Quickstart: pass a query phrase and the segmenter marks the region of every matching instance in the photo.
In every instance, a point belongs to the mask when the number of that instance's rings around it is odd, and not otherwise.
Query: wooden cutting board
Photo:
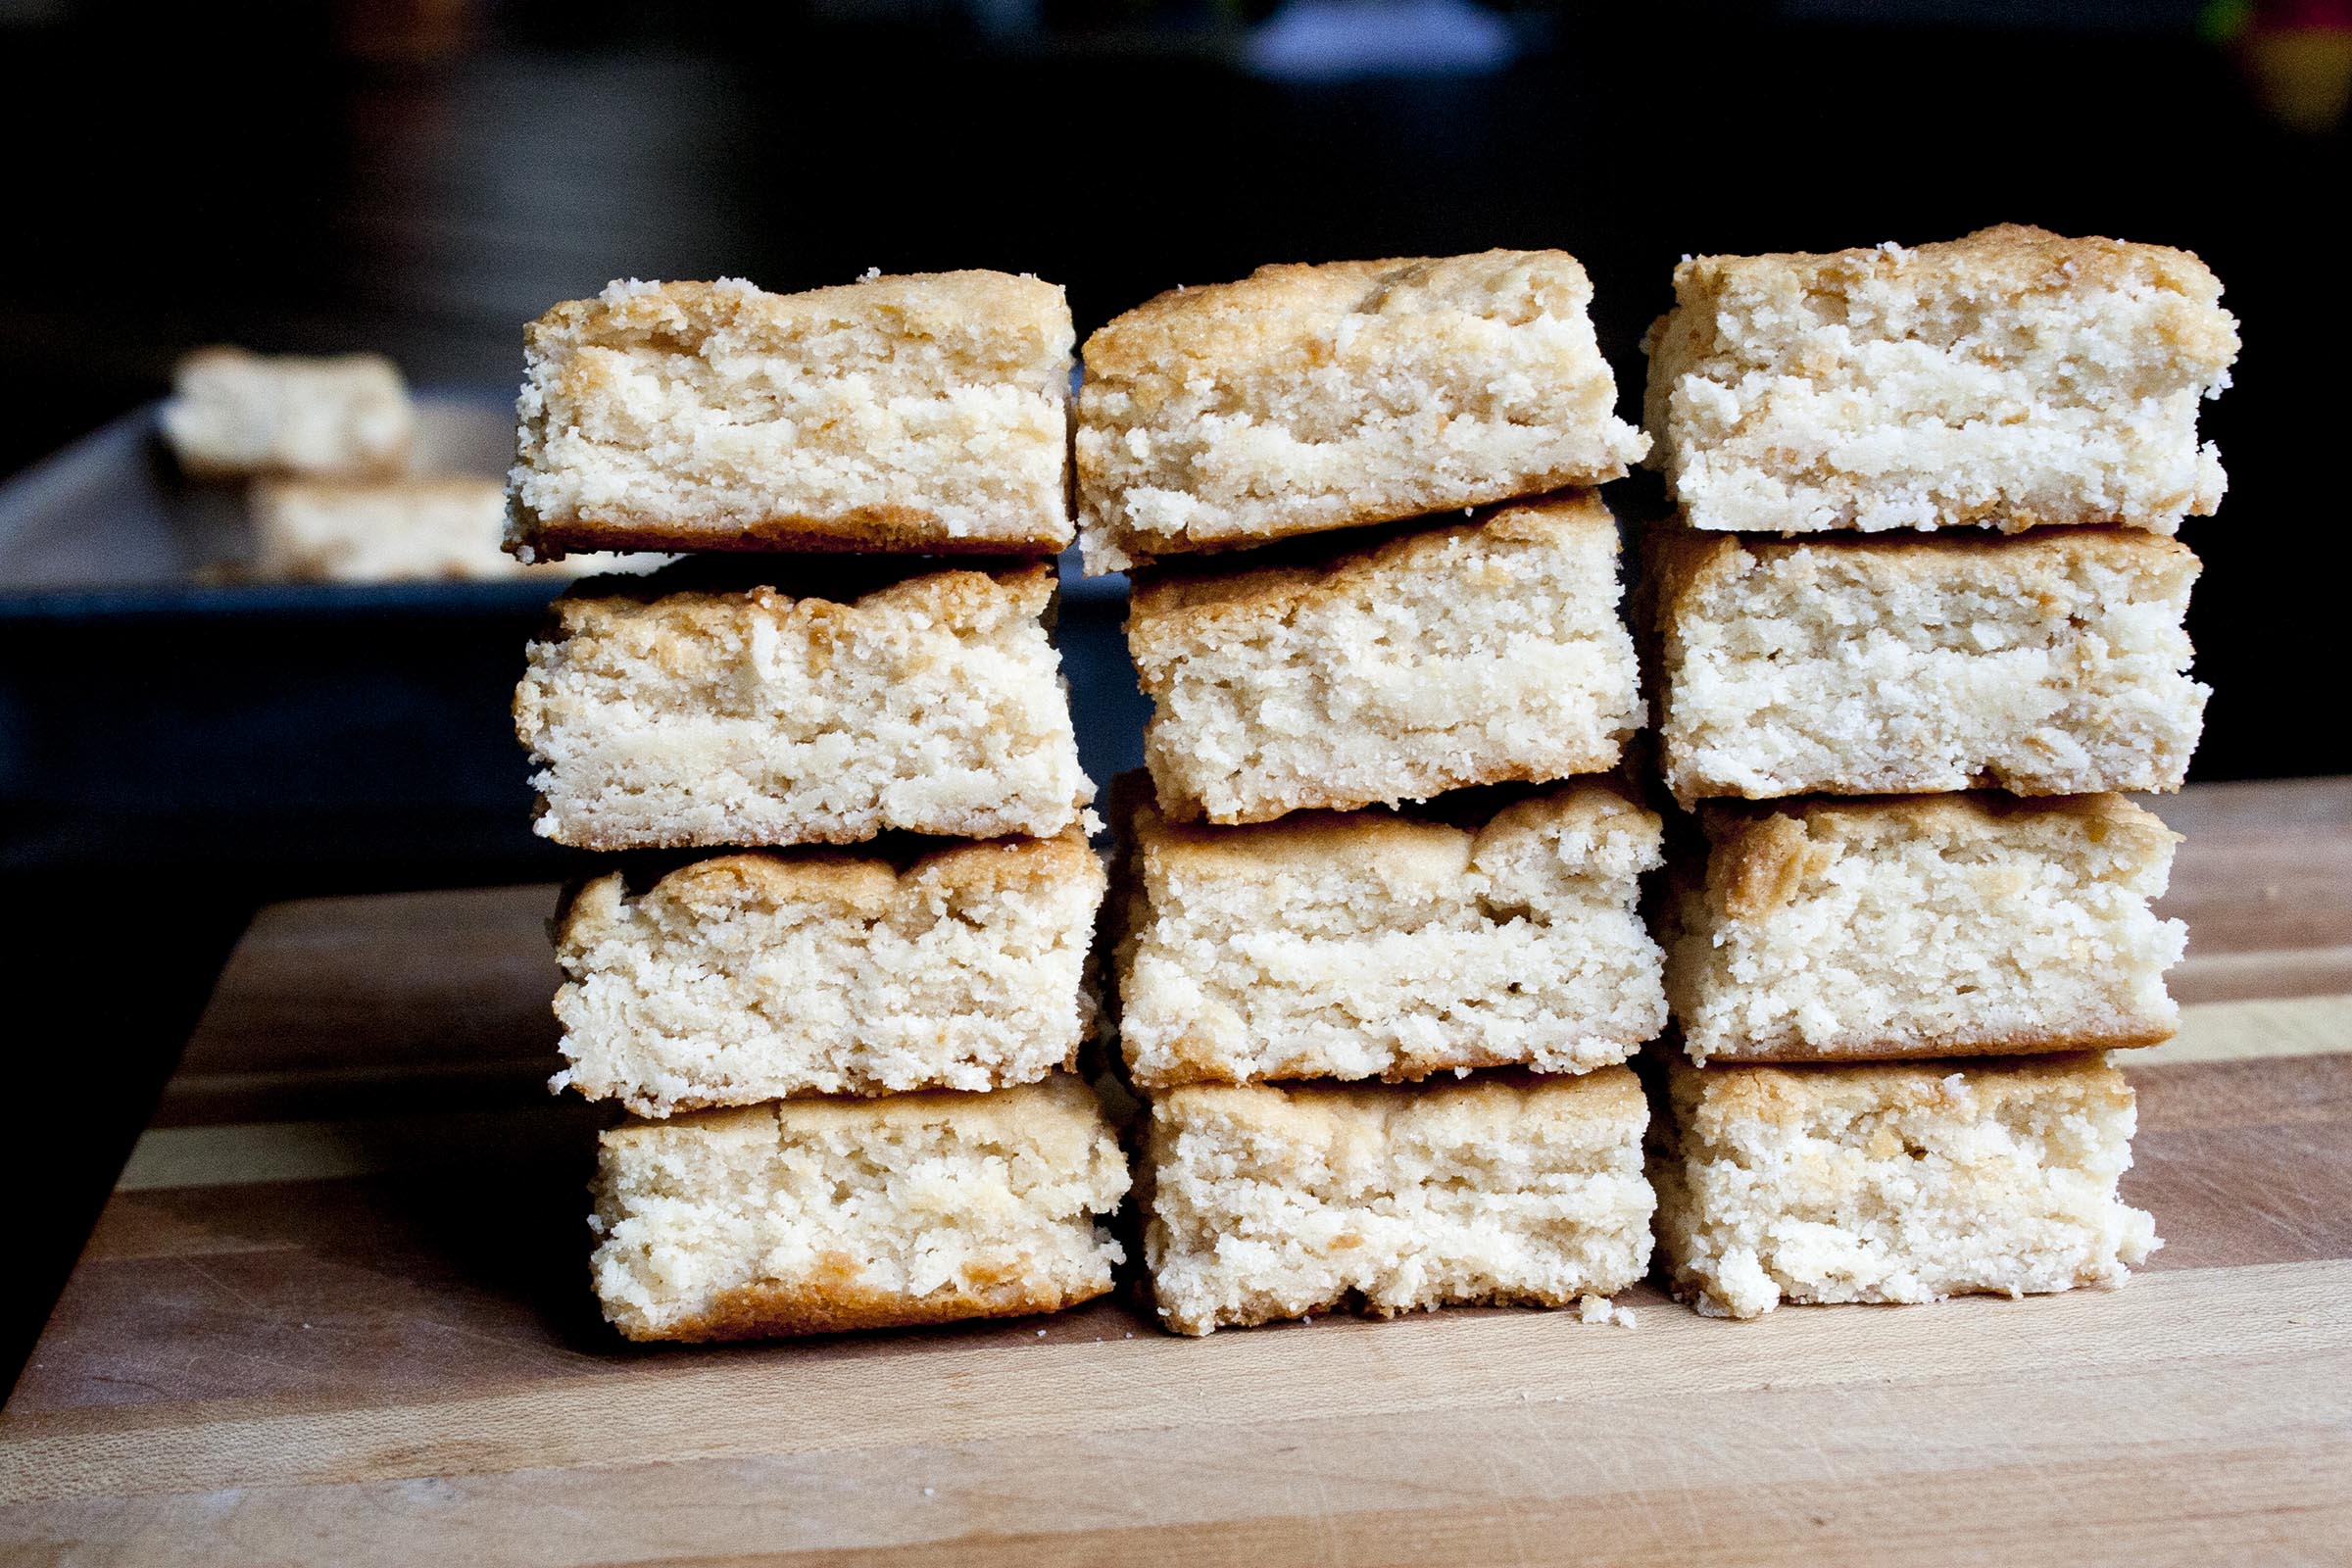
[[[2131,1200],[2153,1210],[2169,1245],[2125,1291],[1899,1308],[1788,1308],[1750,1325],[1705,1320],[1642,1289],[1631,1330],[1533,1311],[1458,1311],[1389,1323],[1333,1320],[1178,1341],[1121,1302],[1047,1320],[729,1348],[629,1348],[602,1328],[586,1291],[583,1179],[594,1115],[540,1089],[553,1064],[546,888],[320,901],[265,910],[237,953],[0,1423],[0,1555],[12,1561],[202,1564],[892,1561],[1025,1565],[1201,1557],[1238,1564],[1510,1561],[2352,1562],[2352,781],[2204,787],[2157,808],[2187,834],[2169,906],[2193,925],[2182,1038],[2128,1059],[2142,1102]]]

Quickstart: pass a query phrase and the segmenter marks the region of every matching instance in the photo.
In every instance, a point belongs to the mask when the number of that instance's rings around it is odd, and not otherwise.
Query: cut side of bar
[[[527,557],[596,549],[716,551],[816,550],[1014,554],[1058,552],[1072,538],[1067,497],[1068,398],[1074,329],[1061,288],[1024,275],[963,271],[888,277],[792,295],[768,294],[744,281],[614,283],[594,299],[562,303],[526,328],[511,544]]]
[[[1549,781],[1612,769],[1644,715],[1632,638],[1621,619],[1616,523],[1596,496],[1581,492],[1297,564],[1169,573],[1137,581],[1127,625],[1130,650],[1155,710],[1146,733],[1146,757],[1162,811],[1174,820],[1260,822],[1297,810],[1396,804],[1474,784]]]
[[[1095,1220],[1114,1209],[1128,1187],[1127,1166],[1093,1092],[1073,1077],[1059,1074],[1043,1082],[983,1095],[938,1093],[857,1100],[799,1101],[626,1124],[602,1135],[595,1191],[593,1278],[608,1320],[632,1340],[731,1340],[1051,1312],[1106,1294],[1122,1250]]]
[[[2212,514],[2226,486],[2217,449],[2197,439],[2198,405],[2224,388],[2240,342],[2216,278],[2195,256],[2174,249],[2004,225],[1942,244],[1864,248],[1824,255],[1709,256],[1685,261],[1675,271],[1676,307],[1651,329],[1645,416],[1655,461],[1690,523],[1702,529],[1788,533],[1987,525],[2013,531],[2043,524],[2118,523],[2172,534],[2183,516]]]
[[[1648,1266],[1653,1200],[1641,1155],[1647,1109],[1633,1071],[1619,1065],[1577,1077],[1505,1076],[1428,1086],[1190,1086],[1153,1098],[1141,1178],[1148,1193],[1147,1255],[1160,1319],[1173,1330],[1190,1336],[1354,1305],[1378,1315],[1455,1304],[1569,1305],[1637,1284]]]
[[[1161,556],[1253,544],[1302,533],[1389,521],[1617,478],[1647,450],[1647,439],[1614,415],[1615,381],[1590,324],[1591,282],[1575,259],[1558,251],[1494,251],[1472,256],[1263,268],[1242,282],[1173,290],[1117,318],[1087,339],[1076,444],[1082,547],[1090,574],[1124,569]]]
[[[1671,530],[1652,549],[1664,773],[1677,798],[1777,798],[1799,794],[1933,793],[1988,787],[2031,796],[2179,788],[2196,744],[2209,690],[2186,674],[2193,654],[2182,624],[2199,562],[2180,543],[2132,529],[2049,529],[2011,538],[1830,538],[1770,542]]]
[[[2151,813],[2115,795],[2069,797],[2042,803],[1959,795],[1851,801],[1809,800],[1766,808],[1702,807],[1699,819],[1709,842],[1703,875],[1676,898],[1666,984],[1675,1018],[1691,1059],[1803,1061],[2065,1051],[2158,1044],[2177,1031],[2180,1010],[2166,991],[2163,972],[2182,956],[2186,929],[2150,908],[2166,887],[2177,837]]]
[[[1140,804],[1128,820],[1126,929],[1115,959],[1120,985],[1119,1038],[1132,1081],[1149,1090],[1186,1083],[1312,1078],[1411,1080],[1442,1071],[1511,1064],[1570,1074],[1622,1061],[1665,1023],[1660,955],[1639,915],[1640,874],[1661,864],[1659,819],[1608,786],[1587,783],[1549,791],[1506,807],[1469,827],[1377,811],[1303,814],[1249,828],[1180,827]]]
[[[1054,836],[1077,821],[1094,792],[1080,767],[1058,660],[1042,621],[1055,591],[1051,565],[996,571],[945,570],[909,577],[853,599],[792,598],[771,588],[640,597],[581,592],[557,601],[552,630],[533,644],[514,707],[518,735],[538,764],[539,833],[565,845],[591,849],[764,847],[860,842],[890,830],[954,837]]]
[[[641,1115],[827,1093],[869,1095],[938,1088],[983,1091],[1036,1080],[1073,1063],[1094,1011],[1082,975],[1106,879],[1101,862],[1075,828],[1054,840],[1005,839],[929,849],[907,864],[838,852],[730,854],[694,861],[634,894],[617,872],[586,884],[558,919],[557,953],[568,978],[554,1002],[568,1066],[554,1082],[594,1099],[616,1099]]]
[[[2150,1216],[2119,1200],[2117,1179],[2131,1164],[2136,1102],[2126,1079],[2098,1054],[1829,1067],[1666,1066],[1666,1100],[1652,1171],[1658,1194],[1659,1246],[1680,1293],[1710,1316],[1755,1317],[1788,1302],[1923,1302],[1962,1294],[2025,1295],[2119,1284],[2159,1246]]]

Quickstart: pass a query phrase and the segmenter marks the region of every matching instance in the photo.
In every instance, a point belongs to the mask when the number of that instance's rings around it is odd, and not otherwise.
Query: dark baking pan
[[[563,874],[565,855],[531,834],[526,763],[513,738],[507,708],[528,639],[559,583],[283,584],[234,580],[245,552],[237,494],[179,480],[148,408],[117,421],[0,487],[0,872],[52,872],[104,867],[220,869],[257,893],[457,884]],[[1122,645],[1123,580],[1078,580],[1069,558],[1059,630],[1085,764],[1100,783],[1139,761],[1143,706]],[[503,394],[438,391],[419,394],[423,449],[438,468],[499,472],[514,438],[511,406]]]

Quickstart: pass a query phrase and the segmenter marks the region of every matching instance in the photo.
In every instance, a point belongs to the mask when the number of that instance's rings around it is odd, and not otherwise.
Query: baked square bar
[[[1056,588],[1052,566],[925,572],[851,598],[790,597],[772,588],[636,596],[577,590],[555,603],[552,627],[531,645],[514,706],[517,734],[537,763],[538,832],[563,844],[589,849],[782,846],[861,841],[891,830],[956,837],[1054,836],[1077,820],[1094,791],[1080,768],[1056,655],[1042,621]]]
[[[1141,1182],[1147,1200],[1146,1252],[1160,1319],[1179,1334],[1199,1335],[1351,1305],[1381,1316],[1460,1303],[1566,1306],[1639,1283],[1648,1266],[1653,1200],[1641,1151],[1648,1107],[1631,1068],[1612,1066],[1574,1078],[1511,1075],[1423,1086],[1188,1086],[1152,1100]]]
[[[1691,1059],[1795,1061],[2049,1052],[2159,1044],[2177,1030],[2179,1014],[2163,977],[2184,951],[2185,927],[2149,907],[2166,887],[2177,837],[2156,816],[2114,794],[2029,803],[1984,795],[1844,801],[1806,800],[1770,808],[1702,807],[1698,818],[1708,841],[1703,878],[1679,896],[1667,965],[1667,994]]]
[[[908,551],[934,553],[1053,553],[1070,542],[1066,447],[1073,324],[1060,287],[1029,277],[981,270],[872,279],[790,296],[765,293],[746,282],[614,282],[596,298],[561,304],[526,328],[512,546],[526,557],[574,549]]]
[[[2212,514],[2226,483],[2216,448],[2196,439],[2198,404],[2226,388],[2239,339],[2213,273],[2188,252],[2006,225],[1913,250],[1889,244],[1824,255],[1715,256],[1685,260],[1675,272],[1676,307],[1650,331],[1645,421],[1670,490],[1697,528],[1774,532],[2116,522],[2171,534],[2183,516]]]
[[[1592,289],[1581,264],[1561,251],[1494,251],[1462,257],[1263,268],[1242,282],[1172,290],[1118,318],[1087,339],[1076,440],[1081,542],[1090,574],[1117,570],[1162,556],[1407,517],[1617,478],[1648,449],[1645,437],[1614,416],[1616,385],[1588,319]]]
[[[1599,499],[1588,491],[1518,507],[1297,564],[1170,571],[1137,579],[1126,629],[1143,688],[1155,705],[1144,748],[1162,810],[1173,819],[1253,823],[1304,808],[1344,809],[1425,798],[1465,785],[1513,781],[1542,782],[1613,768],[1644,716],[1633,641],[1621,618],[1617,526]]]
[[[528,576],[576,576],[598,571],[651,570],[664,563],[662,556],[582,556],[528,566],[500,548],[506,511],[503,483],[494,478],[439,474],[373,480],[270,480],[255,486],[249,499],[254,538],[254,572],[269,579],[365,583],[420,580],[493,580]]]
[[[238,479],[265,475],[387,475],[405,469],[416,429],[416,414],[400,370],[389,359],[371,353],[319,358],[256,355],[235,347],[199,349],[175,367],[173,394],[162,408],[162,428],[184,473],[199,479]]]
[[[1553,1073],[1576,1073],[1622,1061],[1665,1024],[1661,956],[1637,910],[1641,873],[1662,864],[1659,820],[1609,786],[1588,782],[1527,798],[1465,827],[1376,811],[1303,814],[1261,825],[1229,828],[1173,826],[1140,803],[1127,823],[1125,936],[1117,952],[1121,1045],[1131,1079],[1146,1090],[1187,1083],[1310,1078],[1409,1080],[1451,1069],[1516,1064]]]
[[[1679,529],[1663,532],[1652,553],[1664,777],[1678,798],[1940,792],[1996,786],[2022,796],[2178,788],[2196,745],[2209,690],[2186,674],[2193,653],[2182,623],[2200,563],[2182,544],[2138,530],[2049,529],[2008,538],[1838,537],[1769,542]]]
[[[592,1280],[607,1317],[627,1339],[713,1341],[888,1327],[1055,1311],[1107,1293],[1123,1250],[1095,1220],[1111,1212],[1129,1187],[1128,1168],[1095,1095],[1073,1076],[1060,1076],[981,1096],[944,1092],[867,1100],[796,1101],[626,1124],[602,1134],[594,1193]]]
[[[1803,1302],[1923,1302],[1962,1294],[2025,1295],[2118,1284],[2159,1245],[2150,1216],[2119,1200],[2118,1178],[2131,1164],[2136,1102],[2125,1077],[2096,1054],[2026,1058],[1815,1067],[1665,1066],[1667,1113],[1660,1115],[1651,1171],[1658,1195],[1658,1240],[1678,1292],[1708,1315],[1754,1318],[1786,1300]]]
[[[907,864],[836,851],[728,854],[693,861],[634,894],[617,872],[585,884],[558,917],[557,954],[568,977],[554,1001],[568,1065],[552,1086],[621,1102],[641,1115],[819,1094],[876,1094],[937,1088],[981,1091],[1028,1082],[1072,1065],[1093,1011],[1081,979],[1106,879],[1101,862],[1075,828],[1053,840],[1011,839],[931,848]]]

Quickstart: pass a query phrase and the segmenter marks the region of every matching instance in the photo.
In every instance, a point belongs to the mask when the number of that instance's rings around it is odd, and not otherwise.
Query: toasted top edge
[[[1579,1075],[1539,1075],[1511,1068],[1483,1072],[1466,1079],[1416,1084],[1320,1083],[1182,1086],[1156,1093],[1150,1100],[1154,1131],[1172,1131],[1206,1120],[1242,1124],[1294,1142],[1320,1143],[1358,1127],[1379,1134],[1395,1121],[1459,1118],[1503,1126],[1528,1115],[1587,1120],[1615,1140],[1646,1122],[1647,1108],[1640,1081],[1629,1067],[1616,1064]]]
[[[2004,574],[2066,570],[2087,562],[2169,576],[2185,573],[2184,589],[2202,569],[2197,556],[2179,540],[2133,528],[2102,526],[2053,526],[1994,537],[1974,529],[1904,535],[1830,534],[1798,539],[1764,539],[1665,524],[1647,528],[1643,542],[1652,603],[1669,612],[1702,590],[1740,578],[1758,566],[1799,557],[1868,564],[1889,576],[1947,577],[1966,582],[1995,580]]]
[[[1429,875],[1465,875],[1487,858],[1530,837],[1551,833],[1638,839],[1654,854],[1662,836],[1661,818],[1634,802],[1614,781],[1583,778],[1502,806],[1483,825],[1459,826],[1379,808],[1345,812],[1306,810],[1264,823],[1231,826],[1170,823],[1148,800],[1127,805],[1127,841],[1152,864],[1180,867],[1189,874],[1255,881],[1301,869],[1410,866]]]
[[[1545,316],[1577,316],[1588,308],[1592,290],[1582,265],[1566,252],[1493,250],[1464,256],[1265,266],[1240,281],[1171,289],[1119,316],[1088,337],[1083,353],[1090,376],[1113,379],[1165,373],[1169,364],[1199,359],[1231,366],[1297,352],[1298,337],[1348,316],[1411,316],[1467,311],[1520,325]]]
[[[1789,904],[1809,877],[1823,869],[1840,846],[1888,832],[1906,838],[1992,841],[2015,823],[2078,822],[2093,844],[2122,838],[2148,852],[2180,840],[2160,819],[2117,793],[2023,800],[1988,792],[1945,795],[1798,799],[1774,803],[1704,802],[1696,815],[1711,845],[1705,876],[1709,895],[1733,920],[1754,920]]]
[[[1074,1168],[1091,1157],[1098,1140],[1108,1143],[1108,1124],[1094,1091],[1072,1073],[1055,1073],[1038,1082],[984,1092],[922,1091],[872,1098],[821,1097],[683,1113],[659,1121],[633,1119],[601,1133],[600,1145],[608,1154],[675,1138],[752,1139],[944,1127],[960,1137],[1037,1152],[1055,1164]]]
[[[1422,569],[1437,564],[1458,541],[1477,537],[1490,544],[1548,547],[1579,537],[1606,537],[1612,552],[1616,549],[1616,521],[1596,491],[1581,490],[1487,510],[1470,518],[1352,545],[1342,535],[1306,561],[1237,568],[1212,564],[1166,567],[1137,573],[1132,580],[1129,626],[1243,614],[1274,614],[1313,598],[1344,595],[1377,580],[1382,573]]]
[[[1099,892],[1105,880],[1104,868],[1076,827],[1051,839],[1012,838],[934,845],[904,865],[878,855],[838,850],[749,851],[704,857],[668,872],[642,893],[631,896],[624,874],[617,871],[586,882],[566,901],[558,917],[557,946],[567,953],[587,946],[617,919],[624,906],[635,901],[666,904],[697,912],[799,905],[829,906],[844,920],[874,920],[906,900],[938,901],[942,907],[963,894],[990,895],[1070,883],[1091,884]]]
[[[1691,1064],[1678,1052],[1660,1053],[1684,1148],[1737,1139],[1759,1123],[1793,1131],[1826,1117],[1840,1123],[1858,1114],[1919,1112],[1974,1119],[1996,1113],[2007,1102],[2039,1101],[2090,1109],[2126,1110],[2134,1102],[2131,1086],[2101,1053],[1893,1062],[1781,1065]]]
[[[692,348],[715,332],[728,329],[798,331],[837,324],[863,324],[920,338],[948,328],[980,325],[1032,338],[1028,350],[1066,357],[1075,338],[1063,289],[1031,276],[984,270],[881,276],[790,294],[769,293],[739,277],[698,282],[616,280],[594,298],[559,303],[525,328],[526,349],[568,337],[603,344],[642,342],[652,346]]]
[[[697,589],[670,590],[664,573],[642,579],[602,578],[567,591],[552,607],[559,634],[570,635],[638,615],[723,623],[755,612],[799,619],[815,628],[834,615],[901,612],[937,619],[952,625],[969,621],[985,613],[1006,610],[1023,616],[1043,615],[1057,590],[1057,575],[1052,563],[1033,563],[994,569],[941,569],[882,580],[881,585],[856,594],[834,585],[794,595],[764,584],[716,592]],[[864,573],[853,573],[847,580],[853,588],[874,579]]]
[[[1759,284],[1774,286],[1791,278],[1804,289],[1833,291],[1872,278],[1963,282],[1999,290],[2063,290],[2088,285],[2145,284],[2178,293],[2201,303],[2217,303],[2222,291],[2219,280],[2195,254],[2175,248],[2096,237],[2067,237],[2031,225],[2000,224],[1956,239],[1907,248],[1889,243],[1827,253],[1780,253],[1751,256],[1713,255],[1685,259],[1675,270],[1677,303],[1687,303],[1731,287]]]
[[[2179,839],[2156,815],[2118,793],[2024,798],[1988,791],[1936,794],[1793,798],[1769,802],[1706,801],[1695,813],[1710,839],[1720,844],[1751,831],[1756,824],[1772,818],[1790,819],[1823,831],[1839,832],[1885,823],[1925,831],[1996,831],[2010,822],[2039,819],[2077,819],[2098,832],[2121,830]]]

